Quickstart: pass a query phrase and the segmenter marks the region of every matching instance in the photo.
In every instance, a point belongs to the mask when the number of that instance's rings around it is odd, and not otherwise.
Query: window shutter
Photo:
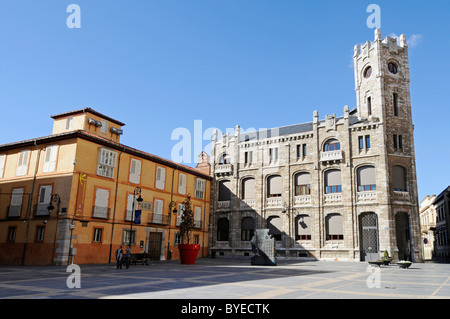
[[[227,201],[231,200],[231,182],[229,181],[220,181],[219,184],[219,196],[218,200],[221,201]]]
[[[47,207],[49,206],[51,199],[52,188],[51,184],[46,186],[41,186],[39,191],[39,195],[38,204],[37,206],[36,215],[48,215],[48,211]]]
[[[4,155],[0,155],[0,180],[3,176],[4,170],[6,158],[6,155],[2,154]]]
[[[338,214],[331,214],[327,216],[328,226],[328,235],[342,235],[343,233],[343,216]]]
[[[358,172],[359,172],[358,176],[359,180],[359,185],[357,186],[370,185],[374,185],[376,184],[375,171],[375,167],[371,166],[365,166],[360,168]]]
[[[163,201],[161,200],[155,199],[154,211],[153,222],[156,223],[162,223],[163,205]]]
[[[339,170],[330,170],[326,172],[326,186],[336,186],[341,185],[341,171]]]
[[[180,173],[179,175],[179,179],[178,192],[180,194],[186,194],[187,176],[184,174]]]
[[[130,166],[130,175],[129,180],[131,183],[140,184],[141,170],[141,160],[131,159]]]
[[[406,181],[405,170],[403,167],[399,166],[393,166],[392,170],[393,186],[394,190],[401,190],[406,191]]]
[[[107,214],[109,197],[109,191],[107,190],[101,189],[97,189],[96,191],[96,195],[94,213],[94,217],[107,218]]]
[[[270,177],[269,178],[269,195],[273,195],[282,194],[282,180],[281,176],[272,176]]]
[[[165,187],[165,168],[161,167],[157,167],[156,178],[156,183],[155,187],[159,189],[164,189]]]
[[[16,176],[21,176],[26,175],[28,167],[29,153],[31,152],[28,150],[24,151],[21,151],[19,154],[18,162],[16,170]]]
[[[310,174],[308,173],[300,173],[296,175],[295,184],[296,186],[303,185],[309,185],[310,183]]]
[[[199,228],[200,228],[201,224],[201,213],[202,215],[201,207],[195,207],[194,212],[194,227]]]
[[[311,235],[311,217],[307,215],[300,215],[297,219],[297,234],[300,235]]]
[[[46,147],[44,162],[43,168],[43,172],[52,172],[55,170],[56,164],[57,155],[58,145],[52,145],[54,146],[50,146]]]
[[[178,204],[177,213],[176,226],[179,226],[181,222],[181,218],[183,214],[184,210],[184,205],[182,204]]]
[[[24,191],[23,187],[19,189],[13,189],[11,199],[10,208],[8,216],[11,217],[19,217],[21,212],[22,200]]]
[[[127,202],[126,221],[131,221],[133,217],[133,199],[134,201],[134,208],[136,211],[138,202],[133,194],[128,194],[127,201]]]
[[[253,178],[248,178],[243,181],[243,199],[255,199],[255,179]]]

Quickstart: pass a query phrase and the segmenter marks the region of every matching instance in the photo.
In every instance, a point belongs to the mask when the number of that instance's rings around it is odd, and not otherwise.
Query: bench
[[[135,266],[138,262],[142,262],[142,264],[144,264],[148,265],[149,261],[149,258],[147,253],[132,253],[130,256],[130,264],[134,264]]]

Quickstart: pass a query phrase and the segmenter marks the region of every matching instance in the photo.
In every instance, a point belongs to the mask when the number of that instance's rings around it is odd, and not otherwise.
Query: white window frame
[[[46,147],[44,159],[43,170],[44,173],[53,172],[55,171],[57,158],[58,150],[58,145],[52,145]]]
[[[183,173],[179,173],[178,191],[179,194],[181,194],[185,195],[186,193],[187,179],[187,175]]]
[[[201,223],[202,209],[200,206],[195,206],[194,211],[194,228],[199,228],[201,227]]]
[[[100,132],[106,134],[108,133],[108,121],[103,119],[101,121],[102,126],[101,124]]]
[[[101,243],[102,241],[102,235],[103,229],[101,228],[94,228],[94,232],[93,241],[95,243]]]
[[[205,179],[197,178],[195,180],[195,198],[203,199],[206,187],[206,181]]]
[[[132,183],[136,184],[140,184],[142,162],[139,160],[132,158],[130,162],[130,168],[129,181]]]
[[[117,153],[117,152],[111,150],[106,148],[100,148],[99,150],[97,166],[97,175],[103,176],[104,177],[113,178],[116,165]]]
[[[22,176],[26,175],[28,171],[28,167],[30,155],[30,150],[23,150],[18,153],[18,158],[16,170],[16,176]]]
[[[155,199],[154,202],[154,209],[153,222],[159,224],[163,223],[162,222],[163,210],[164,205],[164,201],[159,199]]]
[[[35,214],[37,216],[49,215],[48,207],[50,203],[52,194],[52,185],[42,185],[44,186],[40,186],[38,196],[38,201]]]
[[[93,214],[93,217],[98,218],[102,218],[107,219],[108,217],[109,195],[109,190],[100,188],[96,188],[95,201]]]
[[[72,117],[68,117],[66,120],[66,130],[68,130],[72,129],[73,123],[73,117],[71,116]]]
[[[12,190],[11,198],[9,211],[8,213],[8,217],[20,217],[24,192],[24,188],[16,188]]]
[[[177,206],[177,213],[176,226],[179,226],[180,225],[182,220],[182,216],[184,212],[184,205],[180,203]]]

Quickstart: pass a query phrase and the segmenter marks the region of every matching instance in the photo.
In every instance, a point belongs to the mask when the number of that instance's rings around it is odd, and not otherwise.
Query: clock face
[[[368,66],[364,71],[363,75],[365,79],[366,78],[369,78],[371,76],[372,70],[371,66]]]
[[[391,62],[389,63],[388,64],[388,71],[389,69],[390,73],[395,74],[397,74],[398,70],[398,68],[396,64]]]

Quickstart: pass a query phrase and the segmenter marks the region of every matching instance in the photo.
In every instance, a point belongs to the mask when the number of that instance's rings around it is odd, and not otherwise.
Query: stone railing
[[[324,194],[324,201],[326,204],[329,203],[338,203],[342,202],[342,193],[332,193],[328,194]]]
[[[295,196],[294,199],[294,205],[296,206],[311,205],[311,195],[301,195],[299,196]]]
[[[218,174],[231,174],[232,172],[232,164],[216,164],[215,167],[215,173]]]
[[[410,197],[409,192],[405,191],[395,191],[394,189],[393,194],[393,200],[396,201],[410,201]]]
[[[271,198],[267,198],[266,201],[266,206],[269,207],[281,207],[282,205],[282,198],[280,197],[273,197]]]
[[[230,207],[230,205],[231,201],[229,200],[227,201],[218,201],[218,204],[217,209],[229,209]]]
[[[320,161],[326,161],[341,160],[343,159],[342,152],[342,150],[337,150],[333,151],[325,151],[321,152],[320,157]]]
[[[357,200],[358,202],[369,201],[376,201],[377,199],[377,192],[375,191],[362,191],[357,193]]]
[[[240,208],[243,209],[247,209],[254,208],[256,207],[256,203],[255,199],[243,199],[240,204]]]

